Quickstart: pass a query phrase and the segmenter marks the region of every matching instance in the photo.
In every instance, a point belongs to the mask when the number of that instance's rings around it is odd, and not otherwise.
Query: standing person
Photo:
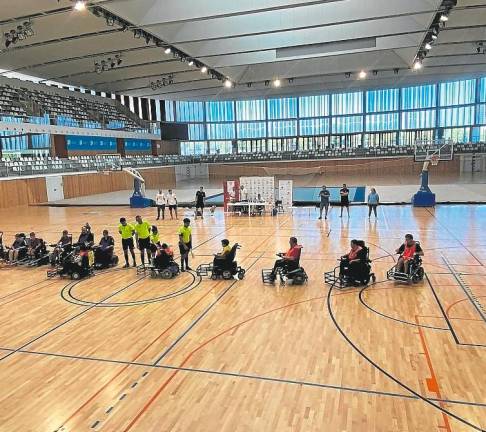
[[[368,196],[367,201],[369,209],[369,219],[370,219],[372,211],[374,212],[375,218],[376,220],[377,218],[377,207],[379,204],[379,196],[375,188],[371,188],[371,190]]]
[[[122,239],[122,246],[125,259],[126,263],[123,268],[129,268],[128,248],[132,257],[133,263],[133,267],[136,267],[136,261],[135,257],[134,248],[133,236],[135,233],[134,225],[127,223],[126,219],[122,217],[120,220],[120,224],[118,230],[121,235]]]
[[[150,250],[152,254],[152,258],[154,258],[157,252],[157,251],[161,246],[160,241],[160,237],[157,226],[153,225],[151,230],[150,241]]]
[[[167,204],[169,208],[171,219],[173,219],[173,210],[175,211],[175,215],[176,219],[178,219],[177,208],[177,198],[175,193],[170,189],[169,188],[166,200]]]
[[[341,208],[340,217],[342,217],[343,209],[344,208],[346,208],[348,217],[349,217],[349,190],[346,185],[347,184],[343,184],[343,186],[340,190],[341,204]]]
[[[184,265],[186,266],[186,270],[193,270],[189,266],[188,259],[189,253],[192,249],[192,229],[190,226],[190,219],[184,218],[183,222],[183,226],[180,227],[178,231],[179,239],[179,249],[181,257],[181,272],[185,271],[184,269]]]
[[[320,215],[318,219],[322,219],[322,214],[324,208],[325,210],[325,219],[327,219],[329,205],[330,199],[330,193],[327,189],[325,185],[323,185],[321,191],[319,192],[320,202]]]
[[[137,214],[136,219],[136,223],[134,224],[135,236],[137,243],[138,249],[140,250],[142,266],[145,264],[145,251],[147,251],[147,258],[150,263],[150,244],[151,224],[143,220],[141,216]]]
[[[165,219],[165,215],[166,197],[162,190],[159,190],[157,194],[156,195],[156,200],[155,198],[157,209],[157,220],[161,219],[160,218],[160,214],[162,213],[162,219]]]
[[[202,220],[204,218],[203,213],[205,205],[205,201],[206,195],[204,191],[204,187],[202,185],[199,190],[196,192],[195,219],[197,219],[198,213],[197,213],[199,208],[201,211],[201,216]]]

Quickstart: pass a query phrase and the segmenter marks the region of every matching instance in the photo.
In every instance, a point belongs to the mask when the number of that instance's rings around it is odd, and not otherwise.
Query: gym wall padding
[[[0,208],[6,208],[11,207],[33,205],[47,202],[47,192],[45,178],[43,177],[39,177],[35,178],[5,180],[0,181]]]

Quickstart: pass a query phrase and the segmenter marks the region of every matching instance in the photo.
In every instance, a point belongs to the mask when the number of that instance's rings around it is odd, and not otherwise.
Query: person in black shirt
[[[11,264],[19,259],[22,259],[25,255],[27,250],[27,246],[24,233],[15,235],[15,240],[12,245],[8,253],[8,259]]]
[[[46,253],[46,247],[45,243],[42,238],[37,238],[35,233],[31,231],[29,238],[26,243],[28,247],[27,252],[28,256],[33,259],[38,258],[42,255]]]
[[[109,266],[111,262],[113,256],[114,244],[114,238],[108,234],[108,230],[104,230],[102,238],[101,238],[98,246],[95,251],[95,262],[104,268]]]
[[[325,219],[327,219],[328,211],[330,200],[330,194],[329,190],[327,190],[326,186],[323,185],[321,191],[319,192],[320,202],[320,215],[318,219],[322,219],[322,214],[324,208],[325,210]]]
[[[343,186],[340,190],[341,204],[341,208],[340,217],[342,217],[343,209],[344,208],[346,208],[348,217],[349,217],[349,190],[346,185],[347,184],[343,184]]]
[[[82,261],[82,267],[86,269],[89,267],[89,253],[94,243],[94,237],[88,224],[85,224],[82,228],[77,244],[75,246],[79,247],[80,251],[79,254],[82,258],[81,263]]]
[[[195,219],[197,219],[198,213],[198,209],[200,209],[201,213],[201,218],[203,218],[203,213],[205,205],[205,201],[206,195],[204,191],[204,188],[201,186],[199,191],[196,192],[196,206],[195,204],[196,210],[195,215]]]

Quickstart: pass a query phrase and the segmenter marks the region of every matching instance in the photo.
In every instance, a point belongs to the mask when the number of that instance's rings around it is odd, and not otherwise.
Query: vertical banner
[[[282,205],[285,210],[289,209],[292,206],[293,202],[293,181],[291,180],[279,180],[279,200],[282,201]]]
[[[240,185],[239,180],[232,180],[228,181],[225,181],[223,185],[224,193],[224,210],[226,213],[227,209],[227,204],[230,202],[238,202],[239,198],[239,193]]]

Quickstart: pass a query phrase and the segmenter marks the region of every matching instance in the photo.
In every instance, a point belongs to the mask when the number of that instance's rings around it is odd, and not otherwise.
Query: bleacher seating
[[[254,154],[220,154],[191,156],[175,155],[130,155],[122,158],[118,155],[73,156],[66,159],[47,157],[22,157],[14,159],[8,159],[4,158],[0,160],[0,177],[54,173],[98,171],[118,169],[125,167],[139,167],[170,166],[183,164],[200,163],[221,163],[292,160],[311,160],[345,158],[371,158],[397,156],[411,156],[415,153],[413,147],[390,146],[381,148],[332,149],[310,150],[299,150],[295,152],[287,152],[275,153],[271,152]],[[455,144],[455,153],[486,153],[486,143]]]

